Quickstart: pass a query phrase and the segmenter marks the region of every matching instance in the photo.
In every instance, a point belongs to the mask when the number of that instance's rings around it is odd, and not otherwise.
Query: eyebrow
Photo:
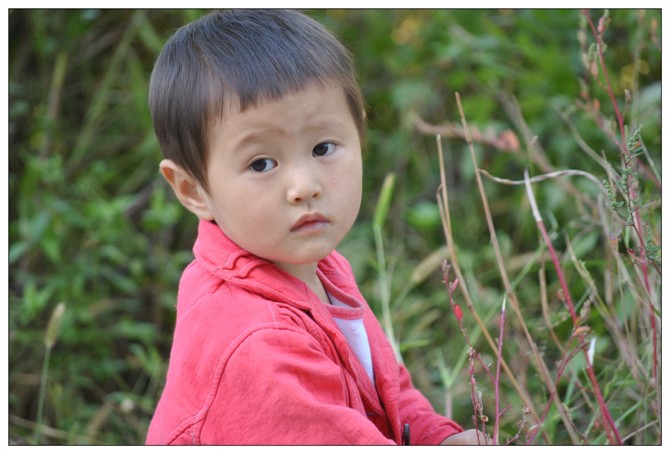
[[[347,128],[347,123],[342,121],[331,115],[314,118],[308,122],[296,133],[300,134],[325,129],[332,129],[341,130]],[[277,128],[272,125],[267,127],[259,127],[245,133],[235,144],[235,148],[241,148],[245,146],[260,142],[263,136],[275,134],[278,132],[290,134],[294,132],[281,127]]]

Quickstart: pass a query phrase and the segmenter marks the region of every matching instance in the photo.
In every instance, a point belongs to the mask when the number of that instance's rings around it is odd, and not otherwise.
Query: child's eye
[[[335,148],[335,144],[327,142],[324,142],[319,144],[315,146],[313,150],[313,154],[316,156],[325,156],[333,152]]]
[[[277,166],[277,162],[275,160],[268,158],[261,158],[263,159],[258,159],[252,162],[249,167],[252,171],[261,173],[262,172],[267,172],[271,170]]]

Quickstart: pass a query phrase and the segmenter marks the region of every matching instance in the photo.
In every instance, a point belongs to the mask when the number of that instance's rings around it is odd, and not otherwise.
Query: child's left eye
[[[313,154],[316,156],[325,156],[333,152],[335,148],[335,144],[329,142],[325,142],[319,144],[315,146],[313,150]]]

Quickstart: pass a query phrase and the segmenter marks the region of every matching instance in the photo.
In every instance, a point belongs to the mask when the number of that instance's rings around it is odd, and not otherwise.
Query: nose
[[[302,166],[297,168],[287,176],[288,182],[287,198],[290,204],[295,204],[308,202],[314,199],[318,199],[322,194],[322,187],[315,172],[307,166]]]

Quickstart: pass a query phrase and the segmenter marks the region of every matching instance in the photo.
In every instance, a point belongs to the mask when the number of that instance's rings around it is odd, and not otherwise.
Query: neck
[[[317,267],[316,263],[298,265],[282,263],[274,263],[279,268],[304,282],[317,296],[323,303],[330,303],[326,292],[321,282],[316,273]]]

